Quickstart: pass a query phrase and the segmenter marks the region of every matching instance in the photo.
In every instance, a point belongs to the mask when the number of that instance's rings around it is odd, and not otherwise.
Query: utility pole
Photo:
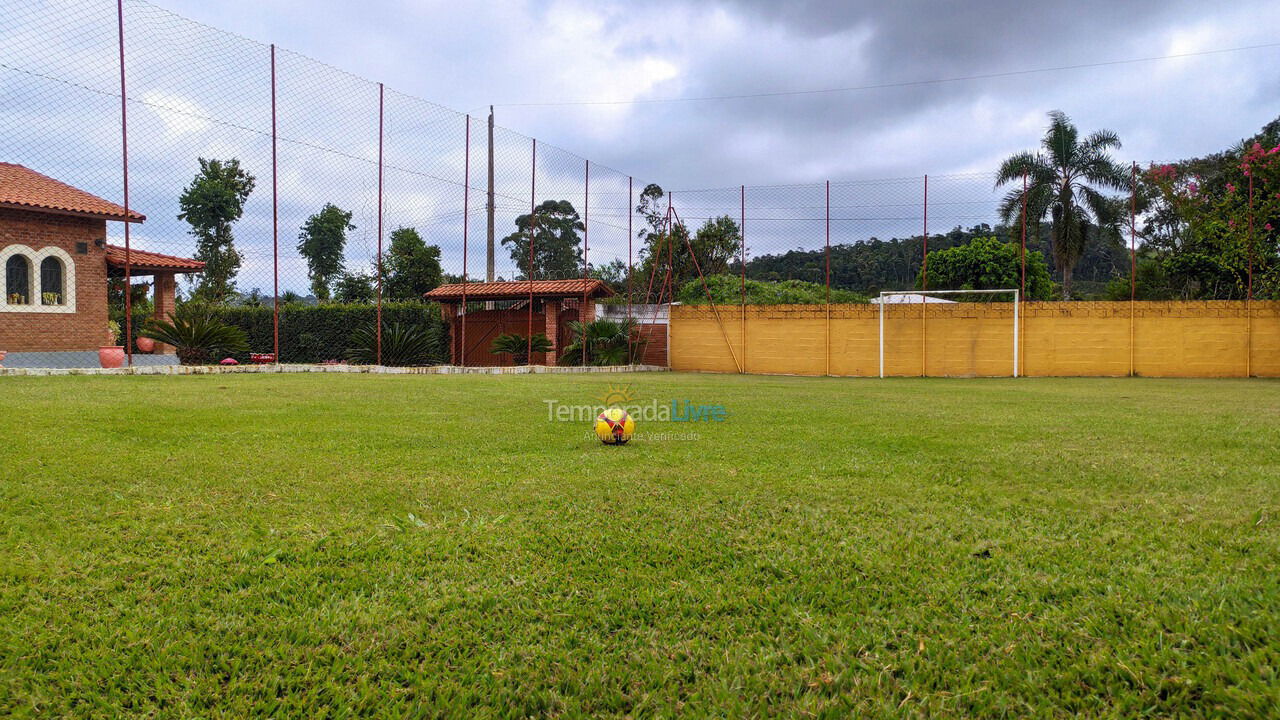
[[[491,104],[488,119],[488,165],[487,198],[486,211],[487,209],[486,282],[493,282],[495,278],[495,203],[494,180],[494,116],[493,107]]]

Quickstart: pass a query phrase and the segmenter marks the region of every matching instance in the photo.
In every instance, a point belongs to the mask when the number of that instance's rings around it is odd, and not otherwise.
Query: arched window
[[[9,305],[24,305],[31,304],[31,267],[30,262],[24,255],[13,255],[6,261],[6,279],[5,288],[6,298]]]
[[[62,305],[66,302],[65,279],[65,269],[61,260],[55,257],[46,257],[41,263],[40,269],[41,279],[41,304],[55,306]]]

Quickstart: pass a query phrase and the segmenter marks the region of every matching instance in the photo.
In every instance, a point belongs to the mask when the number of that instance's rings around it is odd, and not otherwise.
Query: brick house
[[[144,216],[103,199],[16,164],[0,163],[0,266],[4,271],[4,291],[0,298],[0,351],[6,352],[5,366],[97,367],[96,349],[104,344],[108,318],[108,277],[122,277],[126,260],[124,248],[107,243],[106,221],[144,222]],[[155,315],[168,317],[174,306],[177,274],[199,272],[204,264],[189,259],[131,249],[129,260],[131,276],[153,276]],[[170,347],[158,346],[153,357],[142,356],[145,364],[175,363]]]

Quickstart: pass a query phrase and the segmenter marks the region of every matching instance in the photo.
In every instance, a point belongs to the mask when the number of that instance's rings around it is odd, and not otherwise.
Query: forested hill
[[[884,240],[874,238],[858,243],[831,246],[831,286],[870,295],[883,290],[901,290],[915,288],[922,261],[922,237],[914,236],[909,238]],[[747,276],[757,280],[774,281],[793,279],[819,283],[824,282],[825,254],[823,247],[811,250],[793,250],[774,255],[763,255],[747,261]],[[1128,275],[1129,261],[1126,249],[1118,240],[1107,242],[1093,242],[1075,270],[1076,281],[1084,293],[1099,292],[1109,279]],[[1004,227],[982,224],[967,229],[957,228],[945,234],[929,235],[929,248],[931,252],[969,243],[976,237],[994,237],[1006,242],[1020,242],[1020,235]],[[1028,237],[1028,252],[1043,251],[1052,273],[1057,273],[1049,248],[1050,227],[1046,224],[1040,228],[1040,238]]]

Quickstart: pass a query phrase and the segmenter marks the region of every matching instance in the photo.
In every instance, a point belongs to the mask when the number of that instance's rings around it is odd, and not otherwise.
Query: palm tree
[[[579,365],[583,363],[583,348],[586,348],[586,365],[607,366],[628,364],[645,342],[633,336],[638,332],[638,325],[634,319],[627,318],[622,320],[600,319],[591,322],[569,321],[568,328],[575,341],[565,347],[560,359],[561,365]]]
[[[996,182],[996,188],[1027,177],[1026,205],[1027,219],[1037,227],[1046,214],[1051,217],[1051,250],[1055,263],[1062,273],[1064,298],[1070,298],[1073,269],[1085,252],[1091,234],[1091,225],[1102,231],[1117,231],[1121,215],[1120,204],[1097,189],[1129,190],[1131,182],[1126,168],[1113,160],[1108,151],[1121,146],[1118,136],[1110,130],[1100,130],[1081,139],[1076,127],[1063,112],[1049,112],[1050,124],[1041,143],[1043,151],[1018,153],[1006,159],[1001,165]],[[1000,207],[1002,218],[1008,224],[1016,223],[1023,208],[1023,192],[1020,185],[1006,195]]]
[[[544,333],[537,333],[533,335],[531,341],[524,336],[514,333],[505,333],[497,336],[491,345],[490,352],[494,354],[511,354],[514,365],[528,365],[530,348],[533,352],[548,352],[552,349],[550,341]]]

